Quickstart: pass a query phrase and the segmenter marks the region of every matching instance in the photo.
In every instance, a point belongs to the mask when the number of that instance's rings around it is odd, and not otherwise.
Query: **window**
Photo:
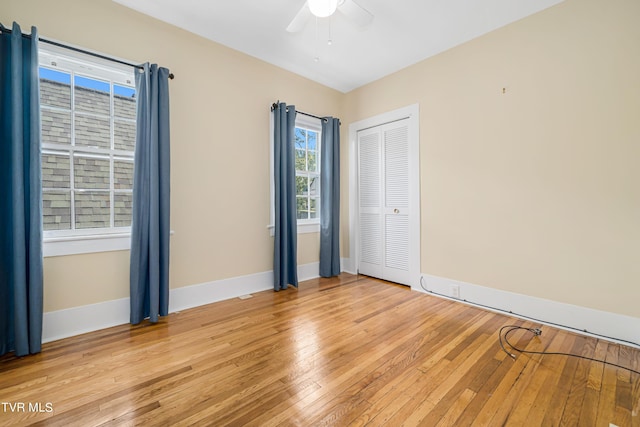
[[[136,115],[134,71],[131,67],[117,67],[110,63],[97,62],[92,58],[40,47],[40,84],[42,151],[43,223],[45,243],[45,256],[116,249],[127,249],[131,224]],[[75,250],[48,251],[49,243],[74,241]],[[105,245],[104,240],[116,238],[126,236],[122,243],[113,248],[114,240]],[[80,245],[81,240],[102,240],[102,244]]]
[[[319,219],[320,195],[319,188],[320,184],[319,165],[319,132],[306,127],[296,126],[295,131],[295,150],[297,218],[299,223],[317,222]]]
[[[320,163],[321,121],[317,119],[298,113],[296,117],[295,136],[294,144],[295,148],[297,216],[298,233],[320,232]],[[273,236],[273,227],[275,211],[274,204],[273,161],[273,129],[271,129],[271,160],[271,224],[269,228]]]

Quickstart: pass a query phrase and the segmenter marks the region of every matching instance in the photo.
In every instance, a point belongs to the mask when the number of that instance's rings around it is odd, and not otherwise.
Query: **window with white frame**
[[[129,233],[131,224],[136,117],[136,98],[133,68],[95,60],[82,54],[74,54],[41,47],[39,56],[42,150],[42,192],[45,256],[47,241],[102,238]]]
[[[320,163],[321,123],[318,119],[298,113],[296,119],[294,140],[296,176],[296,206],[298,233],[319,232],[321,199],[320,194]],[[271,224],[273,224],[274,206],[273,161],[273,140],[271,150],[271,174],[272,178],[271,187]],[[273,236],[273,225],[269,225],[272,234]]]
[[[295,132],[295,156],[296,178],[296,210],[298,223],[311,223],[318,222],[320,217],[320,184],[319,153],[320,133],[318,130],[296,123]]]

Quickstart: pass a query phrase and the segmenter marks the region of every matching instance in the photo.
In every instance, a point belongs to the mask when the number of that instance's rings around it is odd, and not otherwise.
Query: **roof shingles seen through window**
[[[74,159],[74,175],[76,228],[102,228],[110,226],[110,168],[113,166],[114,192],[114,226],[130,226],[132,199],[130,192],[133,186],[133,162],[126,160],[111,161],[108,156],[89,156],[80,152],[83,147],[111,148],[111,126],[109,93],[75,85],[75,107],[79,110],[75,115],[74,126],[77,150]],[[68,84],[42,79],[40,85],[42,112],[42,140],[44,144],[60,144],[60,152],[45,151],[42,156],[43,202],[43,221],[45,230],[58,230],[71,229],[71,173],[69,152],[62,151],[63,146],[71,146],[71,89]],[[135,145],[135,131],[136,101],[134,97],[114,95],[114,105],[113,136],[115,149],[132,152]]]

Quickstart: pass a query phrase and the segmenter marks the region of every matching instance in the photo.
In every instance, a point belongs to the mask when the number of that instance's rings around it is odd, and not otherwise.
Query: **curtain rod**
[[[328,121],[327,118],[323,117],[321,117],[308,113],[302,111],[296,110],[296,112],[310,117],[325,121],[326,122]],[[278,102],[274,102],[271,106],[271,111],[274,111],[277,107],[278,109],[279,102],[278,100]]]
[[[124,65],[130,66],[137,69],[143,69],[142,65],[139,65],[128,62],[112,57],[100,54],[86,50],[61,43],[43,38],[39,36],[38,41],[42,42],[73,51],[85,54],[102,59],[117,63]],[[6,33],[11,34],[12,30],[5,27],[0,24],[0,31]],[[31,34],[22,34],[22,38],[23,37],[31,39]],[[171,79],[174,79],[174,74],[170,73],[168,77]]]

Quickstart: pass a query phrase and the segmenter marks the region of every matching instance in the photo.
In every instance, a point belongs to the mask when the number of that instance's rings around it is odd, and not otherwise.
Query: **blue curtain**
[[[0,355],[13,351],[18,356],[40,352],[42,337],[43,303],[43,274],[40,127],[37,30],[34,26],[31,30],[31,38],[23,37],[20,27],[15,22],[10,34],[3,27],[0,37],[0,349]]]
[[[294,138],[296,113],[295,106],[281,103],[273,107],[274,129],[274,175],[275,197],[275,215],[274,254],[274,291],[286,289],[289,284],[298,287],[297,268],[297,226],[295,172],[295,157]]]
[[[143,65],[144,70],[136,74],[137,108],[137,122],[134,175],[132,226],[130,265],[130,322],[135,325],[148,317],[151,322],[157,322],[159,317],[168,315],[169,295],[169,250],[170,228],[170,146],[168,69],[148,64]]]
[[[330,277],[340,274],[339,232],[340,214],[340,120],[329,117],[322,120],[321,153],[321,172],[320,176],[321,182],[321,195],[320,260],[319,274],[323,277]]]

